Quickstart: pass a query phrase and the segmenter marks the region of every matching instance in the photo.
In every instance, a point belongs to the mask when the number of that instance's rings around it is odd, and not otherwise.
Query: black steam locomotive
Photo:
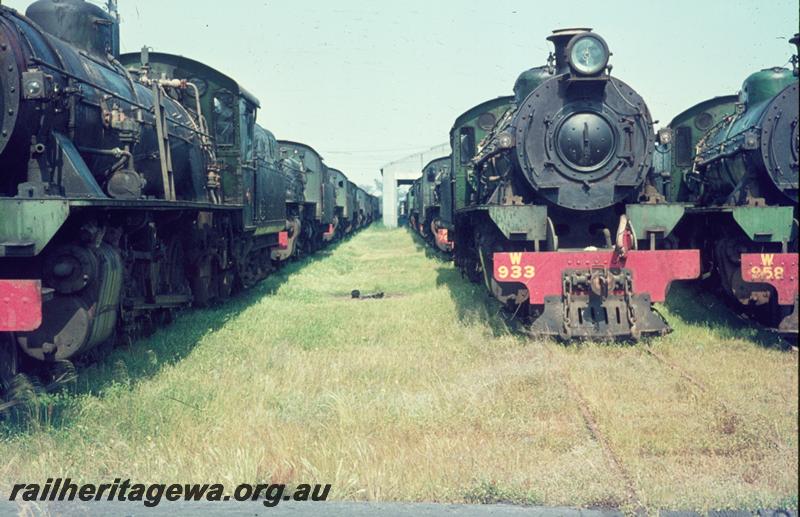
[[[656,169],[671,182],[670,194],[675,201],[692,204],[688,214],[691,224],[681,239],[703,250],[703,269],[717,281],[722,292],[741,310],[796,342],[798,331],[798,187],[800,141],[798,134],[798,118],[800,89],[797,48],[800,43],[800,34],[790,40],[795,46],[792,68],[772,67],[754,72],[745,79],[738,95],[725,95],[703,101],[676,115],[668,126],[660,130]]]
[[[450,181],[443,182],[442,225],[454,239],[456,264],[473,280],[486,283],[487,288],[516,314],[530,318],[532,333],[565,337],[631,337],[668,331],[666,323],[652,310],[651,302],[663,301],[672,280],[694,278],[699,274],[698,250],[665,249],[669,236],[684,214],[681,205],[668,203],[653,176],[651,164],[655,137],[646,103],[630,86],[610,74],[609,50],[603,38],[586,28],[555,31],[548,39],[556,46],[546,65],[525,71],[516,81],[513,98],[504,97],[482,103],[458,117],[451,132],[452,162]]]
[[[196,60],[163,53],[120,54],[118,17],[82,0],[38,0],[24,15],[0,6],[0,328],[0,377],[5,384],[27,363],[46,363],[69,359],[120,336],[133,336],[165,322],[177,308],[211,303],[260,280],[284,260],[312,251],[348,231],[336,232],[336,225],[351,230],[372,220],[378,207],[374,199],[339,172],[335,183],[318,154],[313,165],[255,122],[259,101],[232,78]],[[362,203],[357,217],[356,196]]]

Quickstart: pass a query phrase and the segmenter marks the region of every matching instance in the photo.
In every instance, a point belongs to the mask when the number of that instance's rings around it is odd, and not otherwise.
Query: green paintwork
[[[793,223],[793,207],[785,206],[743,207],[732,208],[732,214],[734,219],[739,226],[751,240],[759,242],[789,242],[797,237],[792,235]]]
[[[254,134],[255,152],[255,182],[253,196],[255,200],[253,208],[253,223],[256,227],[255,235],[261,235],[278,232],[284,230],[286,225],[286,179],[279,169],[277,157],[278,153],[277,141],[271,132],[256,125]]]
[[[0,198],[0,257],[4,254],[3,243],[22,243],[29,242],[33,243],[34,254],[39,254],[50,241],[66,220],[69,214],[69,206],[67,200],[24,200],[9,198]]]
[[[344,216],[348,219],[355,221],[357,214],[358,210],[357,203],[357,186],[352,181],[346,180],[347,195],[347,203],[345,209]]]
[[[307,144],[279,139],[278,143],[280,156],[284,158],[296,158],[302,162],[305,170],[305,187],[304,196],[306,205],[314,205],[314,218],[321,224],[331,224],[334,213],[334,194],[333,187],[328,180],[328,170],[319,153]]]
[[[432,160],[422,168],[422,175],[419,179],[419,193],[420,213],[421,221],[427,223],[431,221],[434,217],[438,217],[440,205],[436,192],[437,184],[445,177],[449,178],[450,163],[452,159],[448,156]]]
[[[261,224],[257,226],[253,233],[255,236],[259,236],[278,233],[278,232],[286,230],[286,224],[284,220],[279,223],[273,223],[271,224],[267,223]]]
[[[670,202],[689,202],[695,200],[699,194],[696,187],[685,182],[686,174],[692,170],[696,145],[708,129],[719,123],[727,117],[735,113],[738,97],[733,95],[712,98],[697,104],[691,107],[674,117],[668,126],[672,132],[672,142],[668,145],[659,145],[654,153],[653,166],[656,172],[661,175],[662,179],[670,183],[664,194]],[[680,151],[676,146],[684,146]]]
[[[406,198],[409,214],[417,212],[416,189],[416,181],[408,191]]]
[[[493,205],[478,208],[482,210],[486,210],[490,218],[507,239],[512,240],[541,241],[547,238],[547,207],[539,205]]]
[[[340,170],[332,168],[328,168],[329,175],[329,179],[335,191],[335,207],[341,211],[344,218],[349,218],[352,208],[348,206],[347,185],[347,178]]]
[[[760,153],[762,139],[768,136],[763,132],[771,113],[771,108],[777,96],[797,80],[787,69],[769,69],[751,75],[745,82],[743,88],[750,87],[750,93],[742,92],[741,97],[746,107],[745,111],[732,117],[729,122],[710,131],[698,148],[697,163],[703,172],[703,182],[708,195],[721,198],[729,195],[753,168],[750,153]]]
[[[356,186],[354,197],[357,210],[362,216],[367,214],[368,210],[369,196],[361,187]]]
[[[685,207],[678,204],[669,203],[665,204],[635,204],[626,206],[626,213],[637,239],[642,239],[647,238],[649,232],[659,233],[663,231],[663,237],[668,236],[682,218],[685,211]]]
[[[483,113],[491,113],[498,121],[508,109],[513,106],[514,96],[505,96],[487,101],[470,108],[456,119],[450,133],[450,140],[452,152],[451,159],[451,185],[452,191],[442,197],[442,218],[446,225],[450,225],[454,222],[453,217],[453,212],[466,208],[470,203],[471,187],[469,183],[471,180],[468,165],[478,145],[488,133],[489,131],[478,126],[478,120]],[[466,131],[474,135],[473,153],[468,155],[463,152],[468,150],[462,147],[462,136]]]
[[[797,80],[792,71],[786,68],[776,67],[759,71],[752,74],[745,79],[741,89],[740,100],[748,109],[760,103],[770,100],[788,86]]]
[[[552,74],[548,72],[548,66],[542,66],[529,69],[521,73],[518,77],[513,88],[515,95],[515,102],[518,104],[522,103],[528,96],[532,92],[541,84],[548,79],[552,77]]]
[[[257,224],[255,186],[254,151],[254,137],[256,114],[260,102],[234,79],[203,63],[181,56],[157,52],[149,52],[149,76],[182,79],[204,86],[200,96],[201,111],[206,115],[209,132],[215,140],[217,161],[221,168],[222,201],[226,204],[242,205],[244,223],[247,228]],[[126,68],[137,70],[141,67],[141,53],[128,53],[120,55],[119,60]],[[230,135],[224,142],[220,136],[223,132],[220,112],[226,113],[225,134]],[[227,99],[226,110],[219,110],[220,99]],[[188,108],[194,110],[194,99],[186,104]]]

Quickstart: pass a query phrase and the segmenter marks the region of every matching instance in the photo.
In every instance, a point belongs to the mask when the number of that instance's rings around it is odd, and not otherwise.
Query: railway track
[[[632,512],[639,514],[645,512],[646,506],[634,480],[635,477],[612,442],[602,430],[599,416],[592,409],[588,401],[570,373],[570,368],[553,348],[560,345],[545,342],[542,346],[548,358],[556,367],[579,411],[584,424],[591,437],[601,448],[610,468],[616,472],[624,484],[626,498],[625,502]],[[742,426],[746,429],[764,424],[764,422],[754,421],[752,415],[747,415],[722,398],[713,388],[683,367],[648,344],[640,347],[641,352],[705,398],[724,415],[724,421]],[[789,447],[776,437],[767,436],[769,447],[781,451],[786,451]],[[521,324],[512,319],[509,323],[514,330],[530,335]],[[795,347],[793,353],[797,353]]]
[[[750,419],[746,417],[740,412],[733,408],[730,404],[715,393],[713,389],[676,363],[670,360],[662,354],[656,351],[653,347],[648,345],[642,348],[645,353],[696,389],[705,396],[725,414],[727,420],[734,422],[746,422]],[[778,450],[786,450],[786,445],[771,437],[767,437],[771,445]]]
[[[624,483],[626,492],[627,505],[631,507],[636,514],[646,514],[646,508],[637,490],[632,475],[607,437],[602,431],[594,414],[582,393],[563,364],[552,349],[552,343],[546,343],[542,347],[553,363],[558,365],[558,370],[577,406],[587,430],[592,438],[601,448],[609,464],[618,474]]]

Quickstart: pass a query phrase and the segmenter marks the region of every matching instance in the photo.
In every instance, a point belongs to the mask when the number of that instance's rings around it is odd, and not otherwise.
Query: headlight
[[[657,139],[660,144],[665,145],[669,145],[672,141],[673,134],[672,129],[668,127],[664,127],[659,129],[657,133]]]
[[[47,98],[50,89],[49,84],[51,78],[40,71],[36,70],[29,70],[22,73],[22,81],[23,99],[42,99]]]
[[[567,49],[567,57],[569,65],[574,72],[581,75],[595,75],[600,73],[606,66],[608,62],[610,54],[607,46],[604,40],[599,36],[592,33],[575,36],[569,43]]]
[[[43,86],[40,81],[33,79],[25,82],[24,87],[27,98],[36,98],[40,97],[43,91]]]
[[[497,136],[497,146],[503,149],[508,149],[514,146],[515,138],[510,132],[504,131]]]

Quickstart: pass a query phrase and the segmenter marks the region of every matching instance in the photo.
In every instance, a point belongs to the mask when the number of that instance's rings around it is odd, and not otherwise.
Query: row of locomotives
[[[354,182],[348,181],[348,190],[352,193],[353,205],[353,212],[352,217],[354,230],[365,226],[365,221],[363,209],[363,203],[364,195],[358,193],[360,189]]]
[[[408,224],[408,190],[398,201],[397,208],[398,220],[397,222],[398,226],[404,226]]]
[[[382,200],[381,196],[373,195],[369,194],[368,197],[370,200],[370,223],[374,223],[382,220],[383,215],[382,208]]]
[[[295,246],[299,255],[309,255],[318,250],[335,235],[335,200],[336,194],[334,187],[329,178],[330,174],[328,167],[324,164],[322,156],[313,148],[307,144],[293,141],[278,140],[279,153],[285,166],[289,168],[299,168],[304,176],[303,191],[303,199],[298,208],[299,230]]]
[[[286,244],[273,251],[273,258],[278,256],[282,259],[307,255],[313,253],[328,244],[341,239],[370,224],[373,220],[373,208],[378,198],[367,193],[347,178],[342,171],[327,166],[319,152],[308,144],[280,139],[277,143],[279,169],[284,176],[287,186],[286,202],[287,220],[287,236],[283,240]],[[369,202],[370,209],[365,208]]]
[[[272,134],[255,123],[260,102],[232,78],[200,62],[180,56],[151,52],[120,54],[118,17],[84,0],[38,0],[23,15],[0,5],[0,194],[0,379],[4,391],[22,371],[52,371],[49,365],[87,356],[121,339],[130,339],[169,321],[177,309],[219,301],[261,279],[289,256],[307,222],[320,239],[332,221],[308,204],[334,194],[309,172],[312,166],[293,156],[286,157]]]
[[[316,150],[307,144],[279,139],[278,144],[281,169],[286,176],[293,179],[289,182],[291,191],[291,203],[287,194],[287,209],[290,214],[290,255],[305,255],[313,253],[328,244],[342,238],[371,223],[373,210],[366,208],[367,204],[371,207],[375,198],[349,180],[342,171],[326,166],[322,156]]]
[[[357,185],[353,184],[356,213],[356,228],[360,229],[368,226],[379,219],[381,215],[381,211],[380,198],[369,193],[365,190]]]
[[[738,95],[719,96],[702,102],[682,112],[658,133],[657,166],[671,200],[693,204],[688,213],[691,223],[681,237],[682,241],[702,250],[702,269],[727,296],[753,319],[793,340],[798,338],[798,123],[798,57],[796,53],[791,59],[792,68],[776,67],[757,71],[746,78]],[[799,38],[796,34],[791,41],[797,48]]]
[[[410,186],[408,199],[410,204],[410,209],[413,216],[413,220],[409,219],[409,224],[414,231],[424,237],[423,208],[422,198],[424,185],[423,186],[421,178],[414,180]]]
[[[353,218],[355,210],[355,192],[344,173],[337,169],[329,168],[329,180],[333,185],[335,193],[334,200],[334,235],[336,239],[340,239],[352,234],[354,229]]]
[[[442,226],[453,231],[455,264],[473,281],[482,282],[515,316],[528,321],[531,334],[564,338],[631,338],[668,333],[669,327],[652,305],[665,300],[671,281],[697,278],[700,272],[700,254],[698,249],[677,249],[673,233],[684,222],[686,206],[668,201],[655,180],[652,165],[655,137],[649,110],[638,92],[610,73],[608,46],[602,37],[588,29],[556,30],[548,39],[556,47],[545,65],[522,72],[515,84],[513,97],[503,97],[484,102],[458,117],[451,131],[452,160],[450,198],[442,201]]]
[[[422,176],[414,182],[416,223],[415,230],[431,245],[446,253],[451,252],[453,243],[449,238],[447,229],[442,225],[441,211],[442,182],[450,180],[451,156],[436,158],[423,167]]]
[[[419,184],[419,180],[415,180],[410,186],[405,199],[408,226],[416,232],[419,232],[419,214],[417,197],[418,197],[420,188]]]

